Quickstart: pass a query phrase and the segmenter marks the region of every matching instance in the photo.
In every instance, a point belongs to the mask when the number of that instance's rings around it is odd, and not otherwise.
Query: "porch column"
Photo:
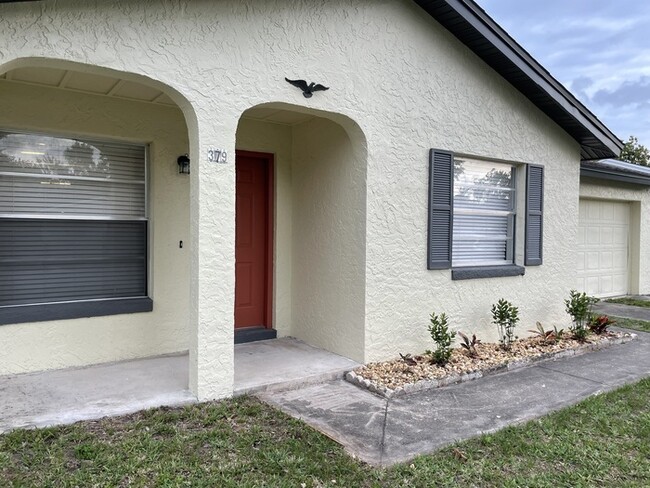
[[[205,110],[197,114],[198,127],[191,143],[191,163],[190,218],[191,250],[189,386],[192,392],[202,401],[232,396],[234,377],[234,321],[235,251],[235,140],[238,117],[230,116],[223,110],[215,111]],[[217,112],[218,117],[207,117]]]

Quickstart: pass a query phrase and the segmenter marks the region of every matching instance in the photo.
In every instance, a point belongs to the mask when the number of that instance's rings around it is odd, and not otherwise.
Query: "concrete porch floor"
[[[314,347],[294,338],[283,338],[235,345],[235,379],[234,394],[238,395],[268,391],[288,389],[338,378],[343,377],[343,373],[359,366],[357,362],[322,349]]]
[[[79,421],[126,414],[159,406],[177,406],[196,402],[196,398],[188,389],[188,354],[148,358],[86,367],[29,374],[0,376],[0,433],[19,428],[31,428],[73,423]],[[358,363],[329,352],[312,347],[292,337],[235,345],[235,395],[264,391],[271,391],[311,384],[341,377],[344,371],[354,368]]]

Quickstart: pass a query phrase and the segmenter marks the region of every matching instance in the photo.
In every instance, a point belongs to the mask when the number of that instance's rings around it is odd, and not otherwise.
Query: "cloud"
[[[589,100],[590,97],[586,91],[589,87],[593,86],[594,82],[592,78],[585,76],[580,76],[572,81],[570,84],[570,90],[580,99],[584,102]]]
[[[650,58],[650,46],[647,39],[650,26],[650,2],[634,0],[548,0],[541,2],[524,2],[520,0],[477,0],[490,16],[499,24],[555,77],[561,82],[612,130],[620,136],[636,135],[643,144],[650,146]]]
[[[595,103],[620,107],[629,106],[638,107],[650,107],[650,76],[642,76],[634,81],[625,81],[618,87],[612,90],[608,89],[603,89],[599,90],[593,95],[592,99]]]

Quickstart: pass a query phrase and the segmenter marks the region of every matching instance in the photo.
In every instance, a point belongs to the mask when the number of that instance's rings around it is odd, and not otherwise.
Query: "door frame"
[[[273,329],[273,292],[274,270],[273,266],[274,248],[274,163],[274,154],[268,153],[236,149],[236,153],[235,166],[238,156],[253,158],[265,162],[267,177],[267,197],[266,206],[267,216],[265,233],[266,245],[265,290],[264,325],[266,329]]]

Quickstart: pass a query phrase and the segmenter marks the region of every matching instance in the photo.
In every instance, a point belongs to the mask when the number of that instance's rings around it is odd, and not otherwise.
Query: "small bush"
[[[492,306],[492,322],[497,325],[499,336],[499,341],[505,350],[510,350],[512,344],[518,337],[514,335],[514,328],[519,320],[518,313],[518,308],[508,301],[504,299],[500,299],[497,303]]]
[[[576,328],[572,331],[573,335],[573,338],[579,341],[580,342],[584,342],[586,339],[588,335],[588,329],[584,327],[579,327],[581,328]]]
[[[572,317],[572,325],[570,329],[575,339],[582,341],[586,339],[588,332],[586,325],[591,315],[592,306],[599,301],[597,298],[589,296],[584,292],[580,293],[575,290],[571,290],[569,299],[565,299],[566,312]]]
[[[432,338],[436,345],[436,351],[427,351],[427,353],[431,358],[431,362],[443,366],[447,364],[451,356],[452,351],[451,346],[456,334],[450,331],[449,332],[448,319],[445,313],[438,315],[432,312],[428,329]]]

